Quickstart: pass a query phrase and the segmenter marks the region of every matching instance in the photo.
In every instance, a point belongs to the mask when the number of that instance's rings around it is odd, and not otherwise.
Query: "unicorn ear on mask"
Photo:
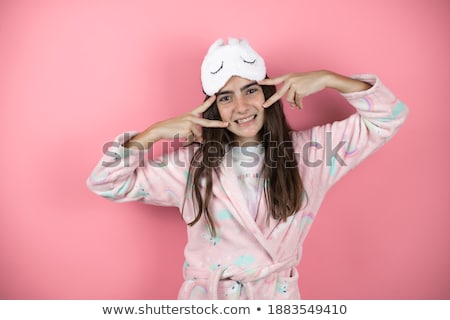
[[[251,80],[258,81],[263,80],[266,76],[266,67],[263,59],[250,45],[246,39],[229,38],[226,45],[222,39],[216,40],[210,47],[201,65],[201,79],[204,93],[210,96],[218,92],[232,76],[239,76]]]
[[[223,39],[217,39],[210,47],[207,54],[208,55],[213,52],[219,47],[223,45],[224,43]]]

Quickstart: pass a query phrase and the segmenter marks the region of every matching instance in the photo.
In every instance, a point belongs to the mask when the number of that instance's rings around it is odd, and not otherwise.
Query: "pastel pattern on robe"
[[[301,154],[298,168],[305,190],[301,196],[303,200],[301,209],[285,221],[274,219],[269,213],[263,195],[258,203],[256,217],[253,218],[246,201],[249,195],[243,193],[233,169],[222,165],[212,175],[213,182],[211,201],[208,208],[216,228],[216,236],[212,237],[204,217],[195,224],[187,227],[188,241],[184,250],[183,281],[178,295],[178,299],[297,299],[301,297],[298,282],[298,268],[303,252],[303,245],[328,190],[338,181],[365,159],[376,151],[396,134],[407,118],[408,108],[374,75],[358,75],[353,77],[372,84],[371,89],[342,95],[357,111],[346,119],[300,131],[290,132],[295,153]],[[119,134],[115,142],[101,158],[88,179],[87,185],[94,193],[117,202],[138,201],[152,205],[178,207],[187,225],[196,217],[196,204],[190,195],[185,193],[191,186],[187,178],[191,159],[198,146],[193,145],[169,152],[158,160],[141,161],[143,156],[136,150],[123,148],[125,137],[131,137],[138,132]],[[345,144],[333,155],[327,155],[326,142],[337,147],[343,140]],[[118,165],[106,167],[102,164],[117,161],[114,152],[121,161]],[[265,181],[262,189],[266,190],[271,186]],[[309,159],[310,163],[305,163],[304,159]],[[203,192],[203,180],[200,186]]]

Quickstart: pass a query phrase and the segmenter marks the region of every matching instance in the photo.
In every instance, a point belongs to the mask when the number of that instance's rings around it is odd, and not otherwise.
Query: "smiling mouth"
[[[256,115],[252,115],[246,118],[235,120],[236,123],[241,124],[246,123],[250,121],[251,121],[256,118]]]

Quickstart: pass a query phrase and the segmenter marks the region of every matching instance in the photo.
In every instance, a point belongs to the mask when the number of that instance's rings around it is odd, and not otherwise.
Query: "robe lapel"
[[[263,227],[261,220],[265,223],[266,208],[265,203],[264,196],[260,197],[257,216],[257,222],[253,219],[246,204],[245,196],[241,190],[238,180],[233,168],[222,163],[220,167],[221,176],[219,180],[227,197],[234,208],[232,213],[236,220],[252,234],[255,238],[264,248],[273,259],[276,260],[276,252],[269,241],[267,239],[265,235],[267,227]]]
[[[264,186],[261,186],[260,191],[261,197],[259,201],[258,209],[258,213],[256,219],[256,225],[257,223],[259,229],[262,232],[265,239],[269,239],[269,238],[273,231],[280,222],[280,220],[276,220],[270,217],[268,223],[267,220],[267,215],[271,215],[268,211],[264,194]]]

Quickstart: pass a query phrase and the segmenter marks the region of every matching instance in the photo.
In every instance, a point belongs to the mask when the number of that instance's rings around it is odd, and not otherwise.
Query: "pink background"
[[[92,195],[85,185],[85,180],[101,155],[103,143],[125,130],[143,130],[151,123],[194,108],[203,99],[199,78],[200,63],[210,43],[219,37],[245,37],[265,57],[270,75],[277,76],[287,72],[327,69],[349,75],[355,73],[376,73],[411,109],[409,120],[391,142],[353,171],[331,190],[305,243],[304,257],[299,267],[301,292],[305,299],[450,299],[450,247],[449,144],[450,90],[448,82],[450,49],[450,13],[448,1],[343,0],[339,1],[275,1],[270,5],[254,1],[158,1],[82,1],[0,1],[0,144],[2,148],[0,190],[0,299],[175,299],[182,280],[183,249],[186,238],[185,227],[175,209],[146,206],[138,203],[116,204]],[[299,129],[346,117],[352,110],[337,93],[326,91],[305,99],[305,111],[285,110],[293,127]]]

